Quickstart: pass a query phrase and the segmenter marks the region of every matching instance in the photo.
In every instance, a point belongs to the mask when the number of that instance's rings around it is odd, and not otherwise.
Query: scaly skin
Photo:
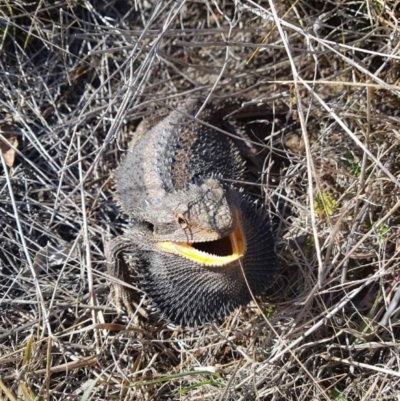
[[[106,247],[108,274],[121,282],[112,282],[114,298],[119,306],[123,303],[129,312],[133,314],[132,301],[132,291],[121,283],[132,283],[131,275],[141,275],[140,284],[162,316],[169,321],[184,325],[196,325],[222,318],[238,306],[248,303],[251,299],[250,289],[254,296],[261,294],[272,282],[276,267],[273,239],[267,218],[261,216],[252,205],[250,200],[225,183],[223,179],[235,180],[242,179],[245,171],[243,159],[235,142],[227,136],[186,116],[178,111],[173,111],[170,115],[148,130],[128,153],[117,173],[117,184],[120,203],[129,218],[129,226],[124,234],[109,242]],[[233,122],[224,120],[226,108],[211,104],[200,114],[200,120],[236,134]],[[192,102],[185,107],[185,113],[195,115],[200,103]]]

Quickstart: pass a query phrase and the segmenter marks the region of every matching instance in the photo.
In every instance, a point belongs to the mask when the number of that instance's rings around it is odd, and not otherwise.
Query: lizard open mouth
[[[157,243],[157,246],[164,251],[184,257],[197,263],[206,266],[223,266],[243,257],[246,251],[246,241],[244,233],[240,223],[238,223],[237,228],[229,236],[213,241],[192,243],[167,241]]]

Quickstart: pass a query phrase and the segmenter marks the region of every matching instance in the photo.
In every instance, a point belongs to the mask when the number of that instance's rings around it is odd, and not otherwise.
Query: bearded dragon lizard
[[[243,179],[246,171],[243,154],[254,154],[250,141],[239,134],[237,127],[231,118],[225,118],[236,103],[220,105],[216,103],[207,104],[198,117],[194,118],[202,103],[197,101],[188,103],[182,110],[175,110],[152,126],[131,146],[116,174],[117,191],[120,205],[127,216],[128,224],[124,234],[110,241],[105,248],[108,275],[117,280],[111,280],[112,294],[118,306],[124,305],[131,315],[134,311],[132,305],[133,290],[122,284],[132,282],[132,276],[140,276],[140,286],[164,318],[176,324],[195,325],[221,319],[241,305],[247,304],[254,295],[260,295],[272,283],[276,269],[276,260],[273,236],[268,218],[258,212],[252,201],[230,183]]]

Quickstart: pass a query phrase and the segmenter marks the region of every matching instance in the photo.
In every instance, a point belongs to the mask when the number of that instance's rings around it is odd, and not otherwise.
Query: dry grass
[[[0,225],[0,400],[53,400],[396,400],[400,389],[399,321],[400,275],[399,269],[400,185],[399,107],[400,11],[398,3],[390,0],[330,1],[224,1],[39,0],[1,0],[0,5],[0,116],[1,120]],[[132,322],[122,316],[116,319],[114,307],[108,302],[103,251],[103,242],[119,233],[124,220],[113,201],[112,173],[139,121],[163,105],[176,105],[188,97],[211,96],[242,96],[265,103],[269,109],[284,110],[294,122],[289,130],[275,130],[265,143],[269,150],[262,185],[247,186],[250,192],[264,198],[277,223],[277,247],[281,263],[280,274],[268,296],[230,316],[223,324],[197,329],[177,329],[151,319]],[[69,254],[58,259],[56,251]]]

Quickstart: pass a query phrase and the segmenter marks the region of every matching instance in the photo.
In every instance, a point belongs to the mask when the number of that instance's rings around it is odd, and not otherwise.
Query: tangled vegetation
[[[400,389],[399,320],[400,147],[399,116],[400,7],[396,1],[246,0],[202,1],[142,0],[0,0],[0,398],[6,400],[318,400],[396,400]],[[260,178],[245,188],[267,208],[274,221],[280,268],[274,287],[254,304],[241,308],[222,323],[198,328],[172,327],[154,318],[118,316],[109,299],[103,251],[104,242],[122,231],[125,220],[113,199],[113,174],[139,122],[164,106],[178,107],[188,98],[220,98],[240,96],[286,118],[284,128],[266,121],[268,134],[259,150],[265,149],[265,170]]]

